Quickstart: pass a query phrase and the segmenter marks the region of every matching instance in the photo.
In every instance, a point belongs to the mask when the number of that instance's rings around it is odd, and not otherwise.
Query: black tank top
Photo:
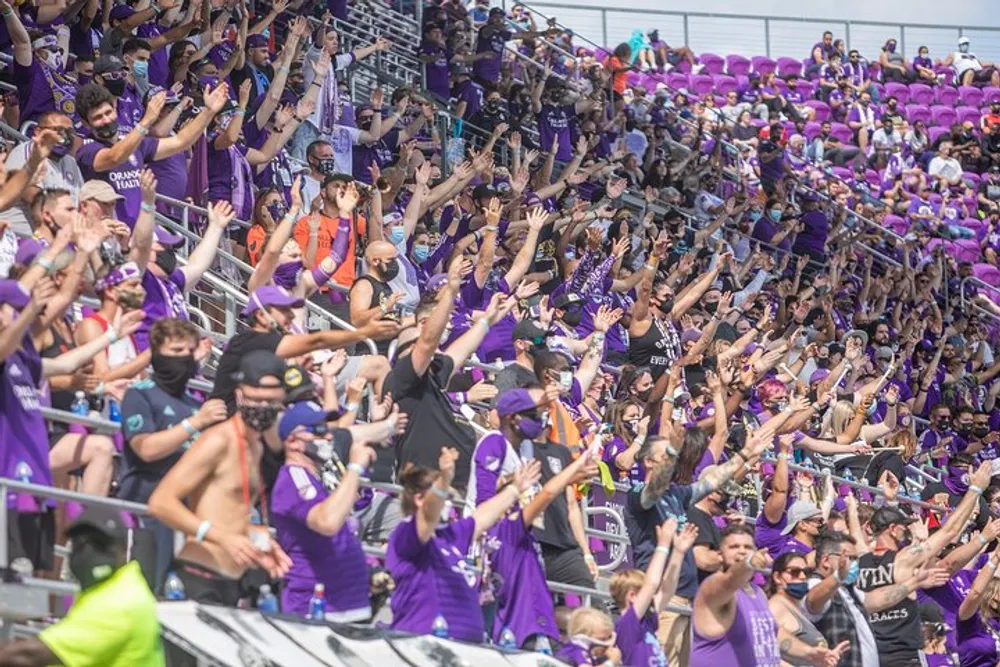
[[[43,358],[53,359],[69,351],[73,346],[69,344],[60,334],[57,327],[53,326],[49,328],[54,342],[40,351],[40,356]],[[75,397],[75,391],[69,390],[51,391],[51,404],[54,409],[70,411]]]
[[[908,597],[896,605],[883,611],[869,614],[869,620],[877,643],[880,657],[897,659],[910,658],[917,658],[923,646],[923,639],[918,604]],[[860,570],[856,588],[866,592],[896,584],[894,568],[898,551],[889,551],[881,555],[869,553],[860,557],[859,562]]]
[[[363,281],[369,282],[372,288],[372,293],[370,301],[365,308],[372,308],[379,307],[386,303],[389,298],[392,294],[392,289],[385,283],[366,275],[358,278],[354,284]],[[384,341],[375,341],[379,354],[387,355],[392,340],[386,340]],[[383,317],[386,319],[399,320],[398,314],[390,309]]]
[[[654,381],[660,377],[680,357],[680,340],[672,322],[653,315],[652,323],[646,333],[641,336],[631,336],[628,351],[628,362],[632,365],[649,367]]]

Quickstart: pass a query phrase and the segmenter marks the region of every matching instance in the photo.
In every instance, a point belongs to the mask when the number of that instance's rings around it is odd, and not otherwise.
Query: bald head
[[[384,241],[378,241],[370,243],[365,252],[365,258],[368,268],[369,275],[384,283],[388,283],[398,274],[399,266],[397,261],[398,253],[395,247],[391,243]]]
[[[398,253],[396,249],[390,242],[384,241],[377,241],[368,245],[365,254],[365,260],[370,264],[376,260],[386,260],[395,259]]]

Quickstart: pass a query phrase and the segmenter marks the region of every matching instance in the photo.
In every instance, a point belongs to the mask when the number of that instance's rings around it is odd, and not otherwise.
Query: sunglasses
[[[805,568],[797,567],[790,567],[786,569],[785,568],[784,573],[788,574],[793,577],[798,577],[806,575],[809,571]]]

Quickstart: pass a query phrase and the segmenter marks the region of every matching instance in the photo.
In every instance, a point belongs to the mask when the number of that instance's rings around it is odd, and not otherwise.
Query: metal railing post
[[[604,44],[608,44],[607,14],[606,10],[602,8],[601,11],[602,35],[602,39]]]
[[[8,529],[7,525],[8,517],[8,513],[5,509],[0,515],[0,568],[5,568],[9,565],[8,558]],[[0,478],[0,498],[6,506],[8,493],[6,484],[2,478]]]
[[[236,333],[236,315],[235,311],[237,306],[235,299],[230,293],[224,294],[225,310],[225,331],[227,338],[233,337]]]
[[[771,58],[770,30],[770,19],[765,17],[764,22],[765,50],[765,55],[769,58]]]
[[[684,45],[691,49],[690,45],[689,22],[689,17],[687,13],[683,13],[683,29]]]

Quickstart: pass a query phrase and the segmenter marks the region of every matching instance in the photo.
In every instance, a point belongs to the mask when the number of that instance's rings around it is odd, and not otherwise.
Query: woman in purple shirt
[[[649,421],[648,417],[643,418],[641,404],[631,401],[621,401],[613,404],[608,411],[607,420],[612,429],[609,440],[605,445],[602,458],[611,470],[615,480],[637,483],[645,480],[645,471],[641,463],[636,461],[636,455],[646,438]]]
[[[397,585],[391,600],[393,619],[392,628],[418,634],[429,634],[440,617],[447,625],[450,638],[481,644],[484,638],[485,626],[479,602],[479,579],[470,551],[476,541],[502,518],[516,501],[540,479],[540,464],[535,462],[518,469],[514,474],[513,483],[488,501],[478,506],[472,516],[444,525],[439,525],[455,472],[458,450],[443,447],[439,461],[439,471],[415,465],[402,474],[402,509],[406,517],[391,534],[387,548],[386,565]]]
[[[994,667],[1000,660],[1000,653],[997,648],[998,638],[992,626],[993,622],[1000,617],[1000,580],[995,577],[1000,560],[1000,550],[996,550],[992,555],[986,565],[982,567],[972,585],[971,589],[958,610],[956,628],[956,641],[960,658],[960,664],[964,667]]]

